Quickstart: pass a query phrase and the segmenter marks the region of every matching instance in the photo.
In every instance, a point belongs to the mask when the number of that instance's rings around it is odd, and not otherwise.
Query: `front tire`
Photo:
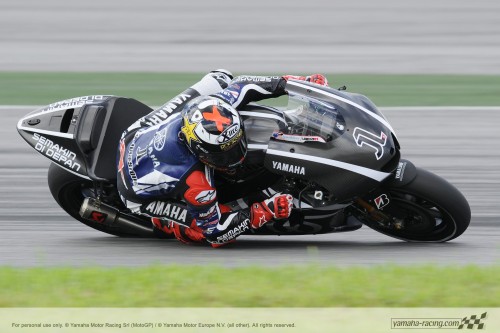
[[[381,190],[389,194],[390,203],[380,211],[392,218],[392,226],[383,225],[372,220],[364,221],[367,226],[386,235],[406,241],[419,242],[445,242],[458,237],[466,230],[470,223],[471,213],[469,205],[466,199],[459,190],[442,178],[426,170],[417,168],[415,179],[403,186],[387,186]],[[393,226],[398,223],[402,224],[399,230]]]

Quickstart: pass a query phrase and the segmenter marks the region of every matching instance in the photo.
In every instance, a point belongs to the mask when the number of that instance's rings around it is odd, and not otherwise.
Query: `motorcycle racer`
[[[214,170],[230,174],[243,163],[247,152],[244,124],[236,108],[251,102],[286,95],[286,83],[288,79],[303,80],[323,85],[328,85],[326,78],[319,74],[308,76],[239,76],[234,78],[228,70],[219,69],[209,73],[196,83],[154,111],[138,120],[124,132],[119,144],[117,167],[118,189],[123,202],[133,212],[151,217],[154,227],[168,234],[172,234],[183,243],[208,242],[214,247],[231,242],[241,234],[251,229],[257,229],[273,219],[285,219],[290,216],[293,198],[288,193],[278,193],[260,202],[256,202],[244,209],[234,210],[218,203],[214,180]],[[184,203],[187,209],[182,205],[175,203]]]

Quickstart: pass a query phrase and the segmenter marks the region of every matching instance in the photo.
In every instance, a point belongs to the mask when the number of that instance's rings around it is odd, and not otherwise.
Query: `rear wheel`
[[[407,241],[426,242],[445,242],[460,236],[469,226],[471,215],[469,204],[459,190],[442,178],[426,170],[417,168],[417,174],[413,181],[401,187],[389,187],[381,190],[388,194],[390,203],[380,211],[389,218],[390,221],[378,222],[373,219],[364,219],[364,223],[371,228],[386,235]]]
[[[94,197],[94,187],[92,181],[77,176],[54,164],[51,164],[48,171],[48,184],[52,195],[61,208],[73,218],[90,227],[109,234],[122,237],[137,237],[137,235],[119,227],[105,225],[92,221],[84,219],[80,216],[79,211],[85,197]],[[150,226],[150,222],[145,219],[144,226]],[[113,192],[114,188],[109,188],[108,191]]]

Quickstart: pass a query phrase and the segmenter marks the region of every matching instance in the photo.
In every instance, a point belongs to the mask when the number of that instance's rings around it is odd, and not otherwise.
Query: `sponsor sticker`
[[[250,221],[251,220],[247,219],[241,224],[236,226],[232,229],[225,233],[221,236],[217,237],[217,240],[212,243],[219,244],[223,244],[235,238],[246,231],[250,229]]]
[[[239,140],[242,136],[243,135],[243,131],[239,130],[235,136],[225,143],[220,145],[221,150],[225,151],[230,149],[231,148],[236,144],[237,144]]]
[[[184,126],[181,127],[181,131],[184,135],[188,145],[191,145],[191,141],[193,141],[200,142],[200,141],[195,133],[195,129],[199,123],[200,122],[196,122],[192,123],[186,118],[188,117],[184,117],[183,122],[184,120]]]
[[[403,180],[404,174],[407,163],[408,162],[399,162],[396,172],[395,178],[398,179],[401,183]]]
[[[70,108],[74,108],[82,106],[86,104],[91,104],[101,102],[109,96],[97,95],[90,96],[83,96],[56,102],[49,105],[41,111],[43,112],[60,110]]]
[[[91,220],[96,221],[94,222],[102,223],[106,220],[107,214],[102,213],[97,211],[92,211],[91,215],[90,216]]]
[[[154,216],[159,216],[181,222],[186,222],[187,210],[183,208],[172,203],[161,201],[153,201],[146,206],[145,209],[147,212]]]
[[[240,82],[272,82],[273,79],[278,79],[281,77],[275,76],[241,76],[236,79],[236,80]]]
[[[386,206],[391,202],[386,194],[381,194],[381,195],[374,199],[374,201],[378,209],[380,209]]]
[[[182,93],[162,106],[161,108],[157,110],[152,112],[144,118],[144,122],[149,126],[153,126],[160,123],[165,120],[180,106],[184,104],[187,100],[191,98],[191,95],[184,93]]]
[[[167,129],[165,128],[160,131],[156,132],[154,136],[154,147],[157,151],[161,151],[164,147],[166,139],[166,135]]]
[[[81,166],[80,164],[76,162],[76,154],[72,151],[37,133],[33,133],[32,139],[36,142],[34,149],[41,153],[71,170],[78,171],[80,170]]]
[[[217,142],[222,143],[229,141],[232,138],[236,135],[240,129],[240,128],[239,124],[233,124],[221,133],[217,138]]]
[[[214,200],[216,195],[216,191],[214,190],[204,190],[206,191],[201,191],[195,198],[195,199],[198,203],[203,204],[210,202]]]
[[[326,142],[322,137],[318,136],[309,136],[293,135],[285,134],[281,132],[275,132],[271,135],[274,139],[279,140],[291,142],[303,143],[308,142],[319,142],[324,143]]]
[[[273,169],[277,170],[291,173],[299,175],[305,175],[305,168],[302,166],[295,165],[276,161],[272,161]]]

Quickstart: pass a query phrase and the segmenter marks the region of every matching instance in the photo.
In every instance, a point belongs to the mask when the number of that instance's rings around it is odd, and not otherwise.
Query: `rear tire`
[[[48,183],[52,196],[61,208],[72,217],[82,223],[96,230],[120,237],[138,237],[138,235],[125,231],[118,227],[113,227],[84,219],[80,216],[79,211],[85,197],[93,196],[93,185],[92,181],[79,177],[52,163],[49,167],[48,172]],[[145,224],[150,223],[149,221],[145,221]]]
[[[403,229],[388,228],[373,221],[364,221],[367,226],[386,235],[406,241],[419,242],[445,242],[458,237],[466,230],[470,223],[471,213],[469,205],[466,199],[459,190],[442,178],[426,170],[418,168],[416,176],[409,184],[400,187],[392,186],[381,189],[390,195],[390,204],[380,210],[385,214],[393,217],[403,222]]]

